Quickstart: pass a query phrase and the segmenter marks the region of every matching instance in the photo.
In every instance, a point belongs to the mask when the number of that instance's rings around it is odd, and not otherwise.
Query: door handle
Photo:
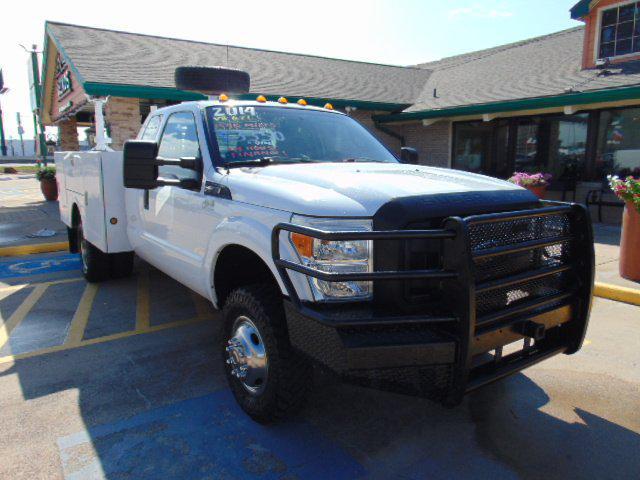
[[[215,201],[211,199],[207,199],[202,201],[202,208],[213,208],[215,205]]]

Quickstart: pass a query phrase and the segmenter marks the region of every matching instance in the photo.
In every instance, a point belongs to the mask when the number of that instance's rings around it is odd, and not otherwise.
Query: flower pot
[[[48,201],[56,201],[58,197],[58,192],[57,183],[55,179],[41,179],[40,182],[40,187],[45,199]]]
[[[526,188],[533,193],[540,199],[544,199],[544,198],[546,194],[547,187],[548,186],[545,185],[541,186],[527,186]]]
[[[635,281],[640,281],[640,213],[630,201],[626,201],[623,216],[620,250],[619,269],[620,275],[624,278]]]

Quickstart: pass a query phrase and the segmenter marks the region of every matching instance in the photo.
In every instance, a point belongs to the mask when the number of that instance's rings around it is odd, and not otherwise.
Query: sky
[[[172,2],[136,0],[91,2],[72,0],[56,1],[30,1],[4,0],[2,7],[2,21],[0,25],[0,66],[3,70],[5,86],[11,89],[0,98],[7,137],[17,138],[16,111],[21,113],[26,138],[33,138],[33,125],[28,94],[27,64],[28,55],[19,44],[30,49],[33,43],[42,50],[45,19],[69,23],[201,41],[397,65],[411,65],[538,36],[577,26],[582,23],[570,19],[569,10],[578,0],[350,0],[317,0],[313,2],[297,0],[244,0],[195,2],[190,0]]]

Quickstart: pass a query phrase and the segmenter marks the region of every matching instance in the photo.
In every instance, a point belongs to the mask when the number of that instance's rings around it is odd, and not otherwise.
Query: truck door
[[[151,191],[142,216],[144,224],[143,228],[146,246],[144,258],[179,281],[202,294],[209,296],[203,289],[202,275],[204,271],[203,264],[208,242],[216,222],[210,209],[203,208],[205,198],[202,192],[202,174],[196,171],[175,166],[159,166],[159,177],[170,179],[194,179],[198,181],[199,188],[189,189],[172,186],[165,186]],[[158,156],[169,159],[178,159],[184,157],[201,157],[199,138],[196,119],[192,111],[173,112],[167,119],[159,144]]]

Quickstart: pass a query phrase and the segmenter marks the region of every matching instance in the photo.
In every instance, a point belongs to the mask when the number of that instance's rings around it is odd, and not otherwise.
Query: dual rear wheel
[[[112,278],[121,278],[129,276],[132,272],[133,268],[133,252],[127,252],[108,254],[103,252],[87,240],[84,236],[81,218],[76,227],[76,244],[81,257],[81,266],[83,275],[88,282],[94,283],[103,281]]]

